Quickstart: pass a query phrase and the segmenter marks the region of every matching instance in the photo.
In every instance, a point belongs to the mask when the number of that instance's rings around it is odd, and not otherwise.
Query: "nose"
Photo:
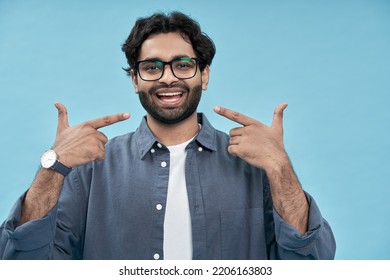
[[[168,84],[168,85],[178,81],[179,80],[173,73],[171,68],[169,64],[168,64],[166,65],[165,66],[163,75],[159,80],[159,82],[162,83]]]

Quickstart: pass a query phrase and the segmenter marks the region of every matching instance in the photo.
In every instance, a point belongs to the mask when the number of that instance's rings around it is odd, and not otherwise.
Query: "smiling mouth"
[[[166,104],[167,104],[171,105],[179,102],[183,96],[183,92],[182,91],[179,91],[175,92],[165,92],[157,93],[157,96],[159,100]]]

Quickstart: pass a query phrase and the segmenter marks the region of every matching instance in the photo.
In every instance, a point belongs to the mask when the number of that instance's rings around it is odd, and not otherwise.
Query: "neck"
[[[199,129],[197,117],[197,113],[195,112],[191,116],[180,122],[175,124],[167,124],[159,122],[148,114],[147,115],[147,123],[150,129],[159,142],[167,146],[171,146],[180,144],[186,142],[192,138],[198,133]]]

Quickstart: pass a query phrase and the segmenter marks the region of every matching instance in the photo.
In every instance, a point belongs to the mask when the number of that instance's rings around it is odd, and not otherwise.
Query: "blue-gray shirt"
[[[66,178],[58,204],[43,218],[18,226],[23,196],[18,200],[7,219],[0,228],[0,256],[4,259],[152,259],[157,256],[163,259],[163,227],[168,184],[170,159],[169,150],[158,142],[149,129],[145,117],[136,131],[113,139],[106,146],[105,160],[92,162],[74,169]],[[228,153],[227,149],[229,138],[227,134],[214,129],[203,114],[197,114],[202,128],[194,140],[188,144],[185,172],[192,226],[193,246],[193,259],[333,259],[335,252],[335,240],[328,224],[323,218],[313,198],[306,193],[310,206],[308,233],[302,235],[282,219],[273,208],[269,185],[265,172]]]

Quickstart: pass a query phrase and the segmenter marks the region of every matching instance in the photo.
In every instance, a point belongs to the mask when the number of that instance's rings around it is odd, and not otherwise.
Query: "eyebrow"
[[[190,58],[193,56],[186,55],[182,54],[184,55],[177,55],[171,58],[169,61],[180,58]],[[160,61],[167,62],[159,57],[147,57],[141,60],[158,60]]]

